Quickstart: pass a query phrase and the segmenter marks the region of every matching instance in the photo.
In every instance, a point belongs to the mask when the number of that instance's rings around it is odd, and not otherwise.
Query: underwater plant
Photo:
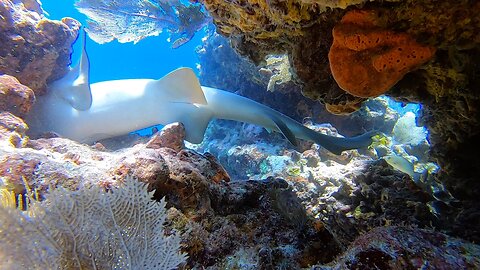
[[[165,201],[156,202],[151,200],[145,184],[131,177],[127,177],[124,185],[107,193],[97,187],[75,191],[58,188],[52,191],[43,202],[32,202],[27,212],[0,204],[0,258],[3,269],[77,269],[173,269],[186,260],[185,254],[179,252],[180,240],[177,235],[165,236],[163,226],[166,216]]]

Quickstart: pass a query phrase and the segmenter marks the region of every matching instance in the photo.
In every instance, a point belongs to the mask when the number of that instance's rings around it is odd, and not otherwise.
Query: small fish
[[[413,179],[415,180],[414,177],[415,176],[414,167],[413,163],[409,161],[405,158],[401,156],[395,155],[389,155],[382,158],[391,166],[397,170],[398,170],[407,174]]]

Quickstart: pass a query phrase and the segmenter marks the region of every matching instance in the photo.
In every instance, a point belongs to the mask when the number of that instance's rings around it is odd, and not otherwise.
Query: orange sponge
[[[332,74],[338,85],[345,91],[357,97],[373,97],[383,94],[399,81],[405,74],[424,64],[434,56],[436,48],[425,46],[418,43],[406,33],[400,33],[380,28],[378,15],[376,11],[354,10],[346,13],[342,19],[333,29],[333,42],[328,55]]]

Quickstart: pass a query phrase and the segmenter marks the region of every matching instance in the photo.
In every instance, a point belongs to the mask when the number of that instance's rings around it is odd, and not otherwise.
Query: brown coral
[[[355,96],[362,97],[373,97],[383,94],[398,82],[407,73],[422,65],[432,58],[435,53],[436,49],[432,47],[422,45],[418,43],[406,33],[399,33],[381,28],[379,16],[376,11],[354,10],[346,13],[340,22],[332,30],[334,40],[329,52],[330,67],[335,80],[342,89]]]

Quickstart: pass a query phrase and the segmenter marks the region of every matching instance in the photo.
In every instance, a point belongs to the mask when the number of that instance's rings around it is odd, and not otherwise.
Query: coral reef
[[[75,194],[101,189],[113,191],[90,197],[91,205],[101,204],[106,197],[121,193],[117,188],[131,175],[148,184],[153,200],[164,198],[168,207],[163,228],[168,235],[177,232],[181,239],[181,250],[189,255],[185,268],[239,269],[296,269],[314,266],[319,269],[366,268],[416,268],[440,265],[450,268],[478,268],[479,247],[438,233],[421,229],[431,228],[470,240],[479,240],[478,219],[479,205],[475,197],[478,192],[478,149],[473,145],[478,137],[478,84],[478,40],[478,18],[473,17],[479,6],[471,1],[418,1],[409,0],[399,1],[222,1],[204,0],[205,5],[211,12],[222,33],[230,35],[233,46],[259,63],[269,54],[287,55],[280,62],[272,61],[269,66],[257,67],[235,55],[225,40],[215,36],[200,48],[202,84],[232,90],[273,107],[301,121],[311,128],[330,135],[351,135],[367,129],[377,129],[390,135],[395,126],[404,130],[413,126],[412,120],[402,127],[399,114],[388,107],[388,98],[367,99],[345,93],[333,80],[327,55],[333,42],[332,29],[337,26],[347,12],[360,8],[378,12],[378,28],[390,33],[406,35],[420,44],[437,47],[433,61],[405,75],[387,94],[403,100],[422,101],[425,105],[418,123],[432,128],[429,139],[434,145],[433,153],[442,167],[438,173],[430,162],[428,139],[397,140],[379,135],[370,149],[349,151],[339,156],[332,155],[315,144],[302,142],[297,149],[290,149],[279,136],[265,136],[267,132],[255,126],[223,121],[210,124],[204,145],[184,145],[184,130],[181,124],[172,124],[148,138],[131,135],[100,142],[92,146],[81,144],[50,134],[34,141],[25,136],[26,126],[22,119],[32,101],[31,91],[6,76],[2,78],[0,111],[0,200],[20,207],[28,204],[18,199],[26,198],[32,189],[36,191],[34,198],[44,204],[54,201],[73,204],[82,202]],[[31,22],[43,20],[39,12],[25,14],[39,9],[38,2],[30,0],[17,5],[9,1],[0,10],[6,17],[33,16]],[[393,154],[413,162],[415,173],[427,172],[426,180],[417,181],[410,175],[394,169],[380,158]],[[317,102],[302,99],[301,92],[327,104],[327,110],[346,115],[334,118]],[[142,204],[135,211],[155,204],[137,192],[135,201]],[[63,56],[53,65],[46,65],[45,75],[56,68],[67,68]],[[11,229],[22,228],[15,218],[1,218]],[[16,35],[5,36],[7,53],[13,47]],[[422,15],[432,29],[427,29],[412,17]],[[17,59],[36,58],[36,50],[20,54]],[[65,41],[76,35],[74,28],[65,28]],[[12,21],[0,22],[0,27],[20,27]],[[447,21],[456,16],[464,20],[448,26]],[[433,185],[438,179],[446,183],[453,196],[439,183]],[[17,63],[0,62],[16,71]],[[292,72],[293,81],[284,80],[287,70]],[[118,209],[129,209],[120,203],[113,204]],[[266,91],[269,80],[275,92]],[[32,87],[35,94],[41,93],[41,87]],[[330,121],[335,127],[317,122]],[[133,221],[135,215],[124,215]],[[65,198],[57,193],[70,195]]]
[[[228,182],[229,178],[222,166],[208,153],[202,154],[186,149],[176,150],[158,145],[158,141],[166,141],[175,146],[181,145],[183,138],[179,136],[173,136],[169,131],[155,134],[149,142],[137,141],[130,147],[115,151],[109,150],[100,144],[92,146],[82,145],[63,138],[50,138],[31,140],[20,150],[9,145],[1,144],[0,153],[0,175],[2,175],[2,186],[6,186],[17,194],[25,194],[25,183],[37,191],[39,199],[44,200],[54,187],[72,190],[82,190],[96,185],[110,190],[119,184],[129,175],[133,175],[143,182],[149,183],[149,189],[154,191],[153,198],[159,199],[165,196],[166,203],[173,207],[168,211],[167,224],[167,232],[174,229],[179,232],[182,239],[182,250],[190,255],[187,262],[189,267],[235,265],[239,263],[237,255],[246,250],[255,254],[249,261],[257,267],[285,265],[294,269],[320,262],[326,263],[332,260],[339,248],[329,232],[306,217],[303,208],[284,180],[271,178],[264,180]],[[181,125],[172,125],[168,129],[181,129]],[[260,260],[259,250],[266,258]]]
[[[209,21],[202,8],[198,3],[191,2],[186,4],[179,0],[141,1],[124,1],[120,2],[104,1],[80,0],[75,3],[78,10],[89,18],[88,22],[87,32],[92,39],[101,44],[115,40],[115,39],[122,43],[133,41],[135,43],[148,36],[157,36],[165,30],[168,31],[172,40],[172,47],[177,48],[190,40],[196,32],[205,26]]]
[[[407,112],[405,115],[398,119],[394,126],[392,131],[393,139],[398,142],[402,144],[406,144],[417,145],[425,141],[427,134],[427,130],[423,127],[418,127],[416,124],[416,118],[415,114],[411,112]]]
[[[41,8],[37,1],[27,0],[29,1],[2,1],[0,8],[0,16],[2,19],[0,22],[0,38],[2,46],[0,46],[0,73],[13,76],[23,84],[32,89],[35,93],[40,94],[45,91],[47,83],[54,81],[62,77],[66,73],[70,59],[70,55],[72,51],[71,45],[76,38],[80,25],[77,21],[71,18],[65,18],[60,21],[56,21],[50,20],[45,17]]]
[[[311,269],[320,270],[349,269],[417,269],[426,267],[432,269],[477,269],[480,265],[480,247],[457,238],[453,238],[441,233],[420,229],[392,226],[394,227],[379,227],[361,236],[354,241],[348,249],[336,262],[329,265],[315,266]]]
[[[377,226],[392,224],[398,225],[407,224],[422,227],[427,227],[435,224],[440,227],[440,222],[431,211],[429,203],[435,200],[431,194],[417,185],[407,176],[392,169],[382,160],[372,162],[368,156],[360,155],[355,151],[339,156],[333,157],[313,144],[299,153],[291,149],[281,148],[277,146],[280,142],[262,143],[258,142],[254,145],[245,143],[238,144],[247,139],[235,138],[232,142],[216,140],[203,146],[199,150],[210,151],[219,157],[220,162],[224,165],[234,179],[277,177],[285,179],[292,187],[309,216],[322,221],[324,227],[332,234],[341,247],[345,247],[359,235]],[[334,134],[331,128],[326,127],[310,126],[315,129]],[[211,134],[208,130],[207,137]]]
[[[266,68],[261,68],[258,72],[269,72],[271,75],[267,87],[267,91],[273,92],[275,89],[275,85],[279,84],[283,84],[291,81],[291,74],[289,70],[290,65],[288,59],[288,55],[274,56],[272,55],[266,59]]]
[[[328,54],[331,72],[337,83],[343,90],[355,96],[368,98],[378,96],[386,92],[409,72],[424,64],[432,58],[435,53],[435,48],[421,45],[407,34],[383,29],[379,26],[379,17],[377,12],[368,10],[353,10],[346,13],[342,18],[340,22],[336,24],[332,31],[333,43]]]
[[[388,2],[384,1],[327,2],[321,1],[226,1],[205,0],[205,7],[213,17],[219,33],[229,38],[232,45],[236,50],[257,64],[262,63],[268,54],[288,54],[294,81],[301,87],[294,88],[309,98],[325,103],[332,112],[343,114],[355,108],[355,105],[366,99],[353,96],[342,90],[333,79],[329,61],[327,57],[333,42],[332,30],[339,24],[345,14],[357,10],[369,10],[378,13],[377,25],[386,32],[408,37],[417,43],[436,48],[435,57],[427,63],[408,73],[385,93],[399,101],[422,103],[422,114],[419,120],[429,131],[428,139],[432,146],[431,156],[441,168],[436,181],[443,183],[460,202],[457,211],[465,224],[479,224],[479,219],[472,213],[480,210],[480,205],[476,197],[480,190],[480,183],[476,180],[480,174],[478,166],[474,165],[480,162],[478,143],[480,127],[479,116],[479,82],[480,40],[480,2],[467,0],[455,1],[437,1],[433,0],[421,1],[408,0]],[[464,230],[464,236],[472,240],[477,239],[478,231],[472,227]],[[322,9],[324,3],[336,3],[330,7],[345,7],[349,4],[361,4],[354,7]]]

